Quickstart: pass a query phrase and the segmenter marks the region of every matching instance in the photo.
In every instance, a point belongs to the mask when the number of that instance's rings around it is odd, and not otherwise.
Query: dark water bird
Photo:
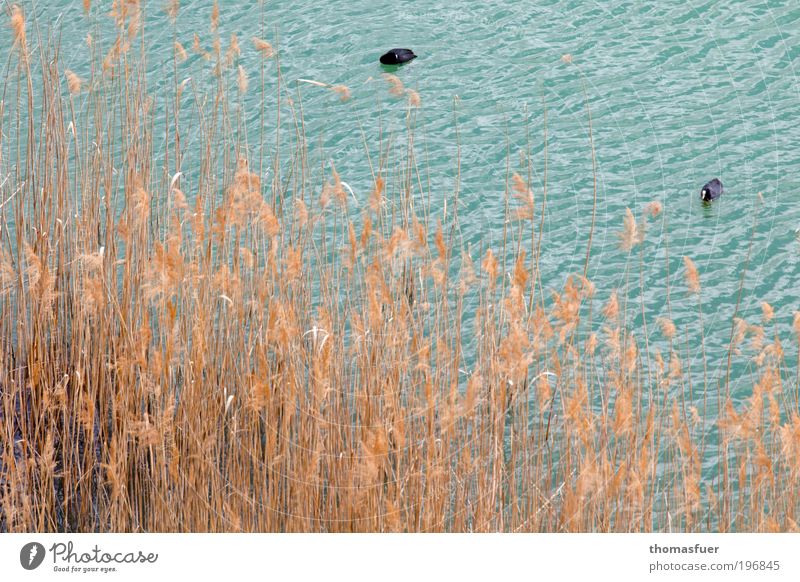
[[[704,185],[700,193],[700,198],[705,202],[710,202],[720,197],[723,193],[723,184],[719,179],[715,178]]]
[[[398,65],[406,63],[418,57],[416,56],[411,49],[401,48],[396,48],[390,50],[381,56],[380,59],[381,64],[388,65]]]

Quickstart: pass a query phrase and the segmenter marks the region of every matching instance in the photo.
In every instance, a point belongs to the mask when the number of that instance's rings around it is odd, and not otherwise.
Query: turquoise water
[[[258,73],[260,58],[251,47],[249,37],[262,36],[277,45],[284,82],[295,90],[297,78],[349,86],[353,99],[343,104],[335,94],[311,85],[300,85],[308,141],[314,156],[332,161],[358,197],[365,201],[372,183],[358,120],[377,159],[377,135],[396,135],[397,148],[404,148],[405,104],[389,95],[377,57],[391,47],[411,47],[420,57],[395,72],[407,86],[419,92],[423,105],[416,117],[423,178],[430,181],[431,214],[439,216],[456,188],[457,135],[461,153],[459,207],[461,235],[476,257],[482,247],[501,245],[507,171],[527,174],[526,151],[530,150],[534,190],[541,195],[543,175],[543,107],[547,108],[548,152],[548,201],[541,268],[544,287],[559,290],[570,273],[581,273],[589,235],[593,198],[592,159],[583,86],[589,99],[598,172],[597,217],[589,276],[598,288],[598,299],[603,302],[614,288],[623,288],[627,255],[617,245],[626,206],[639,213],[648,201],[661,201],[665,214],[651,224],[644,253],[643,292],[636,275],[630,281],[630,317],[638,321],[638,297],[643,293],[652,344],[665,349],[654,319],[667,315],[665,283],[669,263],[672,317],[690,347],[700,345],[696,306],[683,281],[682,255],[692,257],[702,273],[704,327],[711,385],[724,376],[731,321],[755,218],[756,226],[739,316],[756,323],[762,300],[774,305],[778,329],[786,331],[800,303],[800,245],[795,232],[800,226],[800,89],[795,68],[800,67],[800,5],[796,2],[539,2],[381,2],[357,0],[345,3],[314,1],[221,5],[220,35],[238,34],[244,51],[239,61],[250,73],[251,89],[239,105],[253,128],[257,126],[261,109]],[[151,89],[157,97],[172,86],[172,44],[175,37],[189,49],[196,30],[207,49],[212,45],[208,30],[211,2],[182,2],[175,29],[156,3],[147,8],[145,28],[150,57]],[[86,76],[85,34],[106,19],[108,8],[95,6],[87,19],[79,2],[22,3],[43,22],[60,25],[63,66]],[[724,181],[726,194],[717,203],[705,208],[697,196],[702,185],[715,176]],[[741,401],[751,393],[752,379],[746,366],[735,367],[731,383],[734,400]],[[210,65],[191,52],[178,77],[207,78]],[[683,363],[697,381],[691,399],[702,402],[702,362],[699,355]],[[269,65],[267,101],[274,99],[274,65]],[[3,31],[0,54],[6,60],[11,38]],[[716,399],[711,397],[709,415],[715,417]],[[572,54],[573,65],[561,61],[563,54]],[[630,265],[638,269],[638,249]],[[797,348],[786,346],[789,359]]]

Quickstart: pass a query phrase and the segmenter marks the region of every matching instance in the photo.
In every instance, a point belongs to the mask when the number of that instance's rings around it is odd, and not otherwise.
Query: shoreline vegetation
[[[683,257],[684,285],[677,290],[664,283],[668,314],[652,322],[626,286],[642,274],[646,248],[656,243],[647,226],[666,218],[656,200],[632,207],[620,219],[619,252],[628,254],[623,286],[601,304],[587,273],[592,256],[590,236],[585,269],[554,285],[539,275],[547,197],[547,134],[544,130],[543,188],[531,187],[532,166],[508,173],[502,247],[465,250],[458,236],[458,176],[449,210],[436,217],[420,201],[435,194],[424,188],[415,141],[415,116],[425,97],[387,73],[385,90],[407,113],[401,167],[391,158],[383,135],[369,164],[371,191],[358,198],[331,161],[313,163],[304,131],[302,90],[330,90],[344,103],[351,97],[347,86],[317,82],[287,83],[280,75],[280,47],[265,38],[221,37],[217,3],[210,11],[209,31],[175,40],[163,120],[158,121],[146,76],[148,63],[141,5],[135,0],[113,2],[114,37],[88,38],[89,70],[62,69],[57,44],[16,4],[3,11],[3,27],[13,35],[0,107],[0,531],[136,532],[501,531],[507,532],[796,531],[800,506],[799,313],[793,313],[793,332],[780,338],[773,307],[763,302],[761,322],[733,316],[726,362],[707,361],[704,340],[692,346],[669,316],[671,303],[689,301],[703,330],[702,276],[690,257]],[[235,104],[247,90],[273,96],[277,107],[246,118]],[[730,399],[731,369],[745,361],[753,391],[743,402]],[[693,380],[684,363],[699,352],[703,360],[703,407],[687,399]],[[212,81],[204,89],[181,70],[188,57],[206,60]],[[238,59],[245,50],[260,54],[261,71],[247,71]],[[715,434],[716,465],[707,470],[710,433]],[[162,18],[178,19],[179,3],[172,0]],[[186,118],[202,139],[186,141]],[[473,317],[465,318],[465,302],[478,305]]]

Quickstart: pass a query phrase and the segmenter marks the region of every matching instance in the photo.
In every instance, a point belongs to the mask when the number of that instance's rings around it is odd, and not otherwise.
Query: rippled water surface
[[[544,287],[560,289],[569,273],[582,272],[591,219],[593,192],[592,162],[584,88],[589,101],[597,160],[597,222],[589,274],[603,302],[614,288],[623,287],[627,254],[619,248],[617,235],[627,206],[639,212],[648,201],[661,201],[666,212],[650,226],[644,258],[644,298],[649,321],[666,314],[665,286],[668,265],[672,315],[690,347],[699,345],[696,304],[683,284],[682,255],[692,256],[701,271],[709,372],[713,385],[723,374],[731,320],[754,223],[756,227],[739,315],[756,321],[762,299],[775,306],[778,328],[787,331],[793,312],[800,307],[800,174],[800,88],[796,75],[800,53],[800,6],[797,2],[637,1],[584,2],[568,1],[523,2],[450,0],[429,2],[360,0],[329,2],[303,0],[288,2],[221,4],[220,30],[224,39],[236,32],[247,47],[240,62],[251,72],[251,87],[258,84],[259,59],[245,39],[258,35],[276,42],[285,83],[301,78],[348,85],[354,97],[342,104],[333,93],[309,85],[302,88],[307,137],[319,158],[332,159],[357,196],[365,199],[372,181],[360,127],[373,145],[379,133],[401,135],[406,115],[404,104],[388,95],[377,57],[391,47],[411,47],[420,57],[396,72],[406,85],[419,91],[424,105],[418,114],[418,145],[434,213],[440,212],[455,188],[457,132],[461,148],[459,215],[463,241],[476,250],[499,244],[503,230],[504,191],[509,170],[528,174],[521,152],[531,151],[532,183],[538,196],[542,190],[544,106],[547,110],[549,168],[545,244],[541,263]],[[210,48],[208,25],[212,2],[183,2],[175,30],[155,2],[147,10],[146,27],[154,92],[169,75],[175,36],[188,48],[196,30]],[[105,17],[96,6],[87,20],[79,2],[39,2],[35,9],[41,21],[60,24],[64,64],[80,72],[86,61],[84,34]],[[697,198],[701,185],[717,175],[725,183],[725,196],[708,208]],[[750,396],[752,380],[744,367],[735,370],[732,383],[736,401]],[[249,120],[259,120],[260,90],[251,90],[240,104]],[[207,66],[194,54],[184,66],[188,77]],[[638,297],[638,255],[632,264],[631,297]],[[702,378],[702,361],[695,356],[683,364]],[[4,32],[0,54],[6,55],[10,40]],[[652,342],[664,341],[651,324]],[[571,53],[572,65],[561,59]],[[697,388],[691,398],[702,400]]]

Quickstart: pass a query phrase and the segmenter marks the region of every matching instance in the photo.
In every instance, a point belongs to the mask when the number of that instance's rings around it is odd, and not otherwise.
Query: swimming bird
[[[396,48],[388,51],[380,57],[380,62],[385,65],[398,65],[406,63],[418,57],[416,56],[411,49],[401,48]]]
[[[704,185],[700,193],[700,198],[705,202],[710,202],[720,197],[723,193],[723,184],[719,179],[715,178]]]

